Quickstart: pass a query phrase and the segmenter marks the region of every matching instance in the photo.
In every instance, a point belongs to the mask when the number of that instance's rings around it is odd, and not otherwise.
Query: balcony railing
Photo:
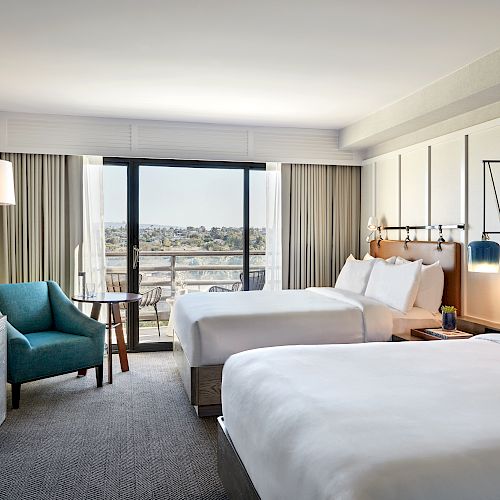
[[[142,275],[141,291],[158,286],[162,287],[162,298],[158,304],[160,319],[165,320],[169,318],[170,311],[166,299],[175,296],[177,286],[181,283],[190,291],[206,291],[213,285],[230,286],[239,280],[239,275],[242,271],[243,251],[203,251],[175,250],[173,251],[144,251],[140,253],[139,271]],[[107,272],[120,273],[126,273],[126,252],[106,252],[106,258]],[[250,251],[250,269],[264,268],[264,251]],[[149,321],[155,318],[154,312],[144,308],[140,313],[140,321]],[[213,261],[226,260],[222,263]],[[201,262],[207,259],[211,262]]]

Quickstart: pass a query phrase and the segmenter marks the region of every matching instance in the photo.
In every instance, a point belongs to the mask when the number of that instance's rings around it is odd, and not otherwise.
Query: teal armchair
[[[96,368],[97,387],[102,387],[105,325],[90,318],[78,310],[62,291],[57,283],[52,281],[0,285],[0,312],[7,316],[7,381],[12,384],[12,404],[14,409],[19,407],[21,384],[27,382],[72,372],[92,367]]]

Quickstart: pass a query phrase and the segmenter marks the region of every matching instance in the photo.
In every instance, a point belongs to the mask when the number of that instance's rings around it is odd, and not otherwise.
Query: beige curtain
[[[72,242],[75,238],[72,220],[74,216],[70,211],[70,205],[72,186],[82,174],[78,170],[68,168],[69,157],[62,155],[22,154],[2,153],[0,158],[12,162],[16,195],[16,206],[0,207],[0,283],[10,283],[43,280],[53,280],[58,282],[66,293],[71,293],[73,286],[73,257]]]
[[[360,242],[360,167],[299,164],[282,164],[282,192],[283,264],[283,288],[305,288],[311,286],[332,286],[349,254],[359,255]]]

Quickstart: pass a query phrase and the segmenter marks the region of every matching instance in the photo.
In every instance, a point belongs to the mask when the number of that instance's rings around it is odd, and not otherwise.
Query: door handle
[[[132,266],[134,270],[138,268],[139,260],[140,256],[140,252],[139,248],[135,245],[133,247],[133,266]]]

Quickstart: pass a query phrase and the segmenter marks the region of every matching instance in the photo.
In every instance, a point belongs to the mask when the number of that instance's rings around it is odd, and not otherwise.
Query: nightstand
[[[457,318],[457,329],[475,335],[487,333],[500,333],[500,324],[494,323],[484,320],[463,316]],[[412,341],[440,340],[438,339],[423,339],[412,334],[416,329],[412,329],[410,333],[392,335],[392,342]]]
[[[426,340],[415,336],[410,333],[403,333],[401,334],[396,334],[392,335],[392,340],[393,342],[414,341],[422,341]],[[413,332],[413,328],[411,331]]]
[[[500,324],[465,316],[458,316],[457,319],[457,328],[460,330],[465,331],[474,335],[482,334],[487,333],[500,333]]]

